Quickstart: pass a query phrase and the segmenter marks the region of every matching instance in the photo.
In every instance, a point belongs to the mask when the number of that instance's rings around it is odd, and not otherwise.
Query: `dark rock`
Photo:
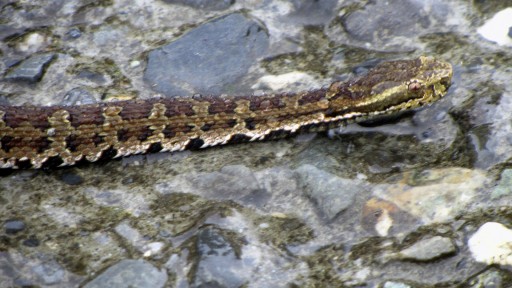
[[[22,81],[33,83],[37,82],[43,77],[44,69],[48,66],[55,56],[55,54],[51,53],[46,53],[44,54],[39,54],[32,56],[25,60],[19,65],[12,70],[7,73],[5,79],[9,80]]]
[[[28,238],[24,240],[23,240],[22,244],[27,247],[36,247],[40,245],[40,241],[34,236],[32,236]]]
[[[511,39],[512,37],[512,27],[509,27],[509,29],[507,34]]]
[[[4,223],[4,228],[6,233],[9,234],[15,234],[25,229],[26,225],[20,220],[9,220]]]
[[[194,287],[240,287],[246,281],[241,277],[248,276],[244,273],[240,273],[243,266],[240,259],[236,255],[234,246],[223,234],[221,230],[212,226],[208,226],[200,230],[197,236],[197,247],[199,260],[194,280]]]
[[[168,277],[166,272],[158,269],[151,264],[143,260],[137,260],[127,259],[119,262],[110,267],[94,279],[82,287],[89,288],[112,287],[155,287],[153,288],[164,287]]]
[[[246,74],[250,66],[254,64],[257,58],[263,56],[269,45],[268,35],[264,26],[240,13],[234,13],[215,19],[192,30],[173,42],[149,53],[147,68],[144,75],[144,80],[157,91],[169,96],[182,95],[189,95],[197,93],[208,94],[219,94],[233,88],[234,83],[239,82],[240,78]]]
[[[63,182],[69,185],[79,185],[83,183],[83,179],[81,176],[71,173],[64,173],[60,178]]]
[[[79,38],[82,34],[83,33],[79,30],[81,29],[75,28],[70,29],[67,33],[66,33],[69,38],[74,39]]]
[[[228,8],[235,3],[235,0],[163,0],[164,2],[172,4],[180,4],[191,7],[204,10],[224,10]]]

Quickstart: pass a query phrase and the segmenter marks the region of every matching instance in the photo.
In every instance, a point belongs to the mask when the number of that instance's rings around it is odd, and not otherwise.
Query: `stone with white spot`
[[[512,38],[508,35],[509,29],[512,25],[512,6],[497,13],[483,25],[477,31],[481,36],[490,41],[495,42],[499,45],[506,46],[512,46]]]
[[[495,222],[487,222],[478,229],[475,234],[472,235],[468,242],[469,248],[474,259],[479,262],[489,264],[512,265],[512,230],[504,226],[503,224]]]

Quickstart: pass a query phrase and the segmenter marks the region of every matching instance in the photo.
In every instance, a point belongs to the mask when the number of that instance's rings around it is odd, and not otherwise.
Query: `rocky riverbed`
[[[277,141],[243,144],[193,151],[132,156],[124,159],[49,170],[0,170],[0,287],[255,287],[510,287],[512,256],[512,9],[510,1],[414,0],[378,1],[229,0],[215,1],[189,0],[171,1],[79,0],[11,1],[0,1],[0,104],[67,105],[111,100],[202,94],[258,94],[319,88],[334,81],[359,76],[381,61],[431,55],[451,62],[454,68],[453,84],[447,96],[432,106],[383,121],[351,125],[320,134],[307,134]]]

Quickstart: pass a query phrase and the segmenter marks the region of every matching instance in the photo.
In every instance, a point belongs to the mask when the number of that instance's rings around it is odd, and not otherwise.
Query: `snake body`
[[[101,158],[112,158],[141,153],[164,151],[176,151],[191,148],[202,148],[230,143],[260,140],[304,131],[323,130],[350,122],[419,107],[433,102],[445,95],[451,83],[452,69],[449,63],[429,57],[421,57],[416,59],[384,62],[371,69],[365,76],[345,82],[334,82],[327,88],[295,93],[286,93],[257,96],[212,96],[161,98],[107,102],[96,104],[69,106],[12,106],[0,105],[0,168],[35,168],[72,165],[84,160],[94,162]]]

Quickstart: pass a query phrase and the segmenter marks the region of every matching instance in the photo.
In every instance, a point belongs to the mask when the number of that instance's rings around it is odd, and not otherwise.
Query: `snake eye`
[[[408,85],[408,90],[412,92],[416,92],[421,88],[421,84],[418,80],[415,80],[411,81]]]

